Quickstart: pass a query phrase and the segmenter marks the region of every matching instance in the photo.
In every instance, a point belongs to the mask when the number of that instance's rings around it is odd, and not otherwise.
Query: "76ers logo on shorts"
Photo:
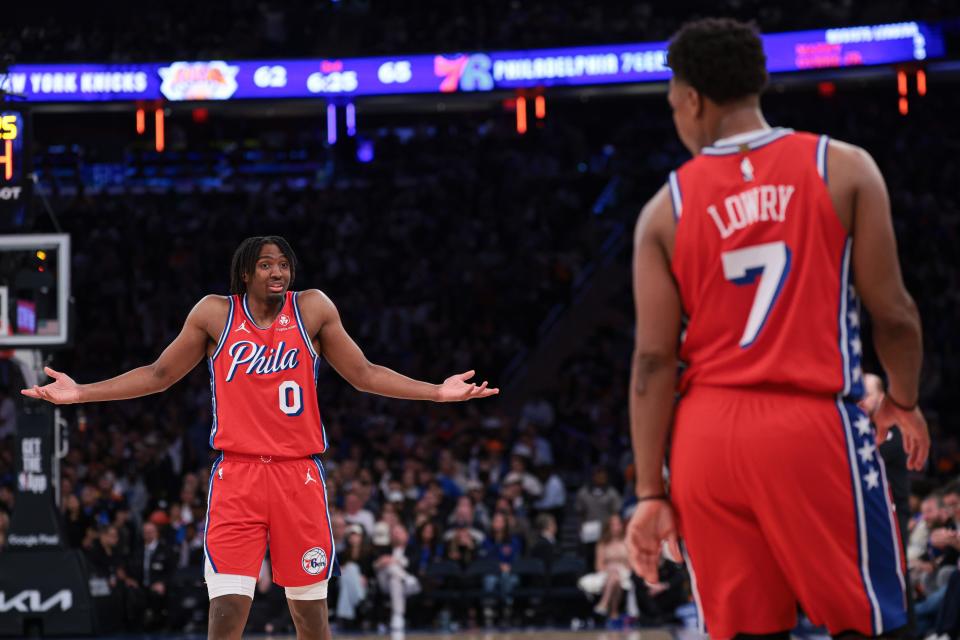
[[[318,547],[314,547],[304,553],[302,559],[302,567],[305,572],[311,575],[317,575],[327,566],[327,558],[324,550]]]

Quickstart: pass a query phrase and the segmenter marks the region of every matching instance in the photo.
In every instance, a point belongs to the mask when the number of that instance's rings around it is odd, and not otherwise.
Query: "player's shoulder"
[[[211,294],[205,296],[198,301],[188,315],[187,323],[203,328],[209,332],[216,326],[222,326],[224,319],[228,316],[231,303],[231,297]]]
[[[867,150],[857,145],[844,141],[830,138],[826,153],[826,167],[831,185],[841,187],[857,189],[870,182],[876,180],[880,173],[876,162]]]
[[[329,296],[319,289],[314,288],[312,289],[306,289],[295,293],[297,303],[302,313],[321,312],[334,307],[333,303]]]
[[[845,162],[856,163],[873,162],[872,157],[867,150],[855,144],[833,138],[829,138],[829,143],[828,152],[831,159],[835,158]]]
[[[663,243],[667,237],[676,217],[675,205],[671,196],[669,180],[650,198],[640,211],[635,229],[635,243],[653,240]]]
[[[191,314],[198,314],[202,315],[215,314],[219,312],[226,312],[229,308],[231,304],[231,300],[232,296],[227,296],[212,294],[208,294],[198,301],[191,312]]]

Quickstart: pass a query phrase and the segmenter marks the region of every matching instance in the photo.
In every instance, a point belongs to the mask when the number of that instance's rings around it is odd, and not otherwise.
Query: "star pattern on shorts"
[[[863,463],[865,464],[871,461],[874,453],[876,449],[875,445],[867,441],[857,450]]]
[[[868,490],[870,489],[879,488],[879,478],[880,474],[874,467],[870,466],[868,473],[864,474],[864,478]]]
[[[869,435],[871,431],[870,426],[870,421],[866,416],[861,414],[854,423],[854,427],[857,429],[859,436],[865,436]]]
[[[850,326],[854,328],[858,328],[860,324],[859,314],[857,310],[850,310],[847,315],[849,322]]]
[[[862,342],[858,336],[854,336],[850,341],[851,348],[852,352],[855,356],[862,356]]]

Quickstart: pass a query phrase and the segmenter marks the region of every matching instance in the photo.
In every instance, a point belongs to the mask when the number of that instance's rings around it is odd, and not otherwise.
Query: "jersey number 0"
[[[299,384],[294,381],[284,381],[279,386],[279,408],[286,416],[297,416],[301,414],[303,410],[303,396],[302,389]]]

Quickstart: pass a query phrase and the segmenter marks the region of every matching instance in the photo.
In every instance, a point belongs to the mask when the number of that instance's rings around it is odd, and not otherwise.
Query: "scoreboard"
[[[8,110],[0,106],[0,232],[8,232],[22,230],[27,220],[32,189],[29,135],[29,124],[24,111]]]
[[[467,51],[383,57],[324,59],[222,60],[187,60],[139,64],[33,64],[11,65],[6,73],[0,73],[0,88],[22,96],[27,102],[170,101],[216,101],[250,99],[349,99],[362,96],[500,91],[546,87],[624,84],[667,81],[672,75],[666,61],[667,42],[661,41],[509,51]],[[943,28],[938,23],[913,22],[763,34],[762,39],[770,74],[924,61],[945,55]]]

